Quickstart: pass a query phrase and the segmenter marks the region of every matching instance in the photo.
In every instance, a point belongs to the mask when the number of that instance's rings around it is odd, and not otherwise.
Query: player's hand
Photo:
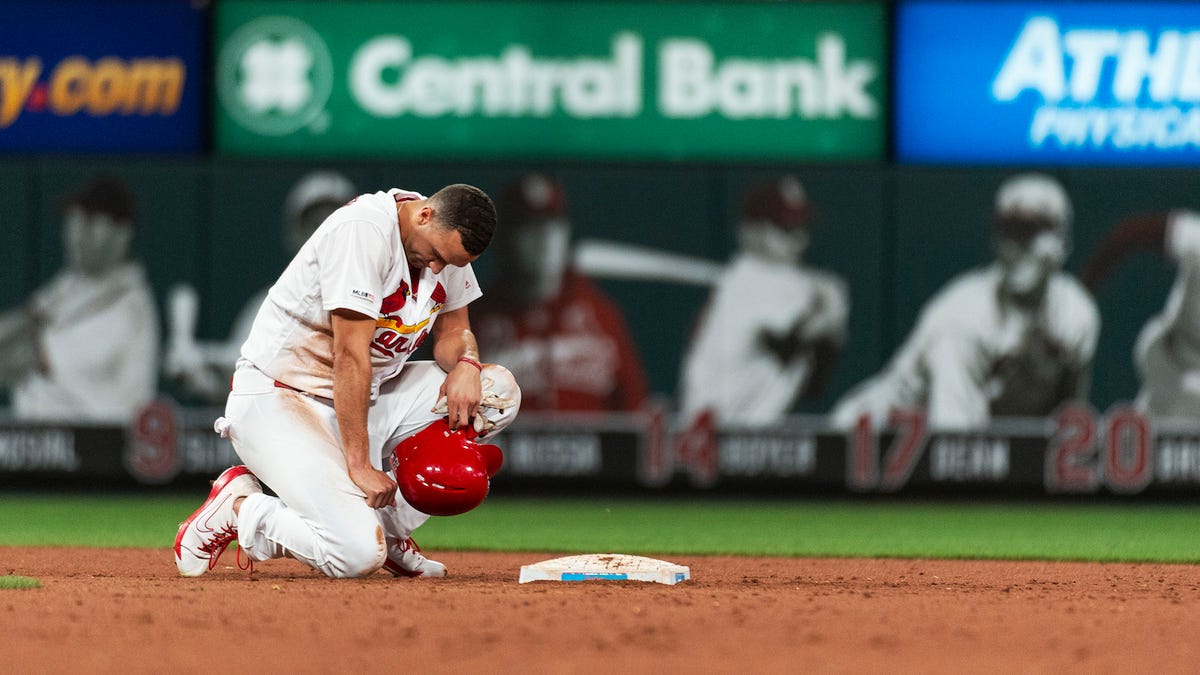
[[[444,396],[446,400],[446,413],[449,425],[452,430],[470,423],[471,419],[477,414],[482,396],[482,388],[479,370],[469,363],[459,362],[448,374],[439,391],[439,400]]]
[[[358,470],[350,469],[349,475],[354,484],[363,491],[367,505],[374,509],[396,505],[396,498],[397,484],[387,474],[372,467],[366,467]]]
[[[481,382],[482,395],[480,403],[472,422],[473,427],[476,433],[482,436],[496,427],[495,423],[484,411],[489,408],[501,413],[517,404],[517,401],[511,398],[503,397],[491,389],[494,385],[494,381],[488,377],[482,377]],[[431,411],[444,416],[448,415],[448,406],[446,396],[441,396]]]

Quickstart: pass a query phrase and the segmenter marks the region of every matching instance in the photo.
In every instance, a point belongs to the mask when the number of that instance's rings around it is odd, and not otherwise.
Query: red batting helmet
[[[442,419],[429,425],[421,431],[400,442],[393,451],[391,461],[402,496],[414,508],[429,515],[446,516],[462,514],[479,506],[487,496],[491,478],[498,472],[503,462],[503,454],[498,446],[475,443],[475,431],[470,426],[451,431],[446,420]]]

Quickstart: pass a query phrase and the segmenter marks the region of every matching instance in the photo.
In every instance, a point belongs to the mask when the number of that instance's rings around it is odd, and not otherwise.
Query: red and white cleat
[[[216,479],[205,502],[186,520],[180,524],[174,544],[175,559],[180,575],[188,577],[197,577],[214,568],[219,558],[230,542],[237,538],[237,519],[233,509],[234,503],[238,498],[262,492],[261,485],[247,467],[238,465],[225,470]]]
[[[389,550],[388,557],[384,564],[383,568],[395,576],[416,577],[445,577],[447,573],[446,566],[439,562],[426,558],[414,540],[410,537],[396,547]]]

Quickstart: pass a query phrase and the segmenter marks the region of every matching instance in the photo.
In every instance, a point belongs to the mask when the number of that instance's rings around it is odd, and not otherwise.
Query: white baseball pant
[[[408,505],[397,490],[397,506],[375,510],[366,505],[362,491],[349,479],[332,401],[277,387],[274,380],[251,366],[243,365],[235,373],[223,423],[237,453],[246,466],[278,496],[255,494],[244,499],[238,515],[238,543],[251,560],[260,561],[286,556],[301,560],[331,577],[356,577],[373,573],[384,563],[389,551],[429,518]],[[433,361],[408,362],[398,376],[384,383],[367,416],[372,466],[386,471],[385,456],[401,441],[441,417],[432,411],[446,374]],[[491,363],[482,369],[481,378],[493,381],[488,389],[515,402],[508,409],[481,408],[481,413],[496,425],[490,436],[510,425],[519,408],[520,391],[509,370]]]

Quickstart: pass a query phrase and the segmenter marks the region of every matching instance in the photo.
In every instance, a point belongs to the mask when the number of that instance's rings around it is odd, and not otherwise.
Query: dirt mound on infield
[[[1200,588],[1195,566],[1167,565],[806,559],[658,556],[690,567],[694,579],[676,586],[610,581],[516,583],[519,567],[558,555],[456,552],[432,555],[449,566],[451,577],[433,580],[395,579],[383,572],[363,580],[329,580],[291,560],[259,564],[253,574],[236,569],[232,550],[214,571],[198,580],[177,577],[169,550],[20,548],[0,547],[0,573],[36,577],[41,589],[0,591],[0,631],[4,636],[4,663],[11,672],[346,672],[788,672],[1191,672],[1197,666]]]

